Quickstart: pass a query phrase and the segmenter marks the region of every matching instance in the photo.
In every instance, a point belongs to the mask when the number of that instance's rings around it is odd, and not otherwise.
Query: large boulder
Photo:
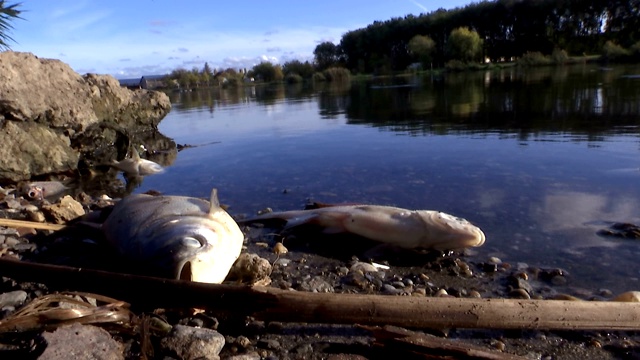
[[[76,138],[84,136],[88,129],[105,126],[127,134],[152,130],[157,131],[157,125],[170,110],[171,106],[168,96],[161,92],[142,90],[129,90],[121,87],[116,79],[107,75],[89,74],[82,76],[73,71],[68,65],[58,60],[39,58],[30,53],[0,52],[0,137],[0,182],[25,180],[35,176],[72,171],[77,168],[80,156],[79,149],[73,147]],[[91,149],[83,148],[85,153]],[[85,136],[83,143],[88,142]]]

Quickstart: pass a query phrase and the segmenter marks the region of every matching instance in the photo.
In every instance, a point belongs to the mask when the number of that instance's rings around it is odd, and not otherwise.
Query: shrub
[[[551,57],[551,59],[553,63],[558,64],[564,64],[568,62],[569,58],[568,54],[565,50],[557,48],[552,52]]]
[[[445,64],[445,68],[450,71],[463,71],[467,69],[467,65],[463,61],[454,59],[449,61]]]
[[[312,79],[315,82],[323,82],[327,80],[325,76],[321,72],[317,72],[313,74]]]
[[[607,41],[604,45],[602,51],[602,59],[606,61],[618,61],[623,60],[630,55],[629,51],[621,46],[612,41]]]
[[[544,55],[540,52],[528,52],[523,55],[517,60],[517,64],[523,66],[533,66],[548,65],[551,63],[551,59],[547,56]]]
[[[294,73],[290,73],[285,77],[285,81],[290,84],[296,83],[300,83],[303,81],[303,77],[299,75]]]
[[[350,80],[350,72],[348,69],[339,67],[332,67],[323,71],[323,75],[328,81],[335,82],[345,82]]]

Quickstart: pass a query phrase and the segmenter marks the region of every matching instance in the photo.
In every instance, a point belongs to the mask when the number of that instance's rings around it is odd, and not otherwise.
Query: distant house
[[[129,89],[140,89],[141,87],[141,79],[137,78],[133,79],[119,79],[120,86],[125,87]]]
[[[140,78],[120,79],[119,80],[121,86],[131,89],[153,89],[162,88],[166,87],[165,81],[166,75],[145,75]]]
[[[166,87],[165,82],[166,75],[144,75],[140,80],[140,84],[141,88],[146,89],[153,89],[162,88]]]

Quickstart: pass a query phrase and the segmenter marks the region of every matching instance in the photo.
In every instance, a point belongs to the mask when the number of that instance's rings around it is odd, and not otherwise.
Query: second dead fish
[[[165,170],[162,166],[152,161],[146,159],[142,159],[139,155],[136,149],[132,149],[130,158],[127,158],[120,161],[119,162],[114,160],[110,165],[124,172],[130,176],[145,176],[161,173]]]
[[[286,221],[285,229],[290,229],[304,224],[316,225],[322,228],[324,233],[350,233],[372,240],[406,249],[416,249],[451,250],[481,246],[485,241],[485,235],[482,230],[464,219],[438,211],[428,210],[411,210],[387,206],[365,205],[349,205],[345,206],[328,206],[308,210],[277,212],[269,213],[251,218],[237,221],[239,223],[261,222],[280,219]]]

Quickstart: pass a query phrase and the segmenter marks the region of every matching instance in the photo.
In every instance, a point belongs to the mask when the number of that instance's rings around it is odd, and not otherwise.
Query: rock
[[[75,72],[66,64],[58,60],[39,58],[29,53],[5,51],[0,53],[0,137],[12,140],[0,142],[0,181],[18,181],[41,175],[64,172],[77,169],[80,152],[73,146],[74,138],[83,135],[88,129],[105,124],[111,128],[124,129],[128,132],[155,129],[160,121],[169,111],[171,106],[168,96],[161,92],[142,90],[132,91],[121,87],[116,79],[107,75],[88,74],[83,77]]]
[[[227,360],[260,360],[261,358],[259,354],[255,352],[251,352],[249,353],[227,357]]]
[[[214,330],[203,328],[197,328],[180,325],[176,325],[168,336],[161,340],[161,345],[163,349],[168,350],[177,355],[178,358],[187,360],[194,359],[218,359],[225,342],[224,336]]]
[[[226,279],[227,280],[235,280],[252,284],[254,284],[258,282],[265,283],[272,271],[272,267],[268,260],[262,258],[255,254],[242,253],[232,266]]]
[[[335,289],[331,285],[320,276],[315,276],[308,281],[303,282],[298,286],[298,290],[313,292],[324,293],[333,293]]]
[[[85,210],[81,204],[70,196],[66,195],[61,199],[59,203],[51,205],[46,205],[42,207],[42,209],[46,217],[56,224],[63,224],[69,221],[81,216],[85,214]]]
[[[92,359],[109,360],[124,359],[123,350],[123,346],[112,338],[110,334],[105,330],[98,327],[87,325],[75,324],[61,327],[53,332],[45,332],[43,336],[48,345],[38,359],[43,360]]]
[[[16,307],[21,305],[25,302],[27,297],[27,292],[20,290],[12,291],[0,294],[0,309],[3,309],[7,307]]]

